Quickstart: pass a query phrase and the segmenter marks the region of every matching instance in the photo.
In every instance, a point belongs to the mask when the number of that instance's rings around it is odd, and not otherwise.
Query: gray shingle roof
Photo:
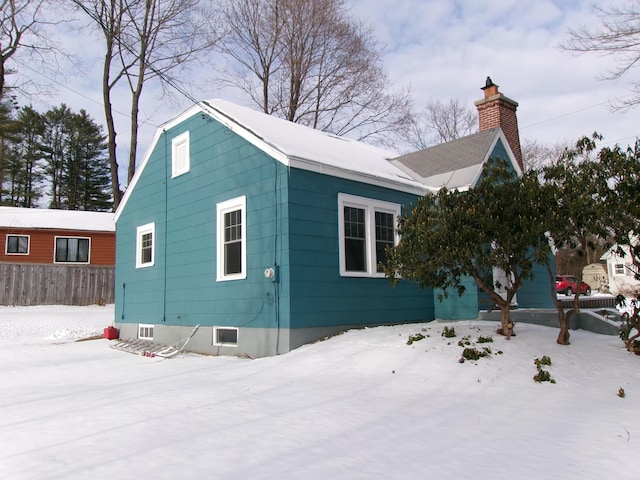
[[[429,186],[438,188],[443,185],[451,188],[465,186],[471,181],[486,159],[501,128],[497,127],[441,144],[394,158],[392,162],[404,169],[414,173]]]

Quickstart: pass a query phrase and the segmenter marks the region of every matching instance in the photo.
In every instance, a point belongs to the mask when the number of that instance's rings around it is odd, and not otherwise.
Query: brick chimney
[[[497,127],[501,127],[512,151],[519,165],[523,170],[523,164],[516,111],[519,104],[498,91],[498,85],[494,84],[489,76],[487,77],[486,84],[482,89],[484,92],[484,98],[475,102],[478,111],[479,121],[479,130],[482,131]]]

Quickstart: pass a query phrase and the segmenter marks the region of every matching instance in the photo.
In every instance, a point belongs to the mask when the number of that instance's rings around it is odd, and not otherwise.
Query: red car
[[[562,293],[571,296],[578,290],[578,281],[577,277],[570,275],[560,275],[555,277],[556,287],[557,293]],[[591,287],[586,283],[582,281],[580,292],[581,295],[589,296],[591,293]]]

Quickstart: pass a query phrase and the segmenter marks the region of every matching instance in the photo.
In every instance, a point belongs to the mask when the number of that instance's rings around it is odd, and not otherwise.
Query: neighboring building
[[[113,270],[115,262],[115,222],[113,213],[0,207],[0,236],[4,243],[0,261],[2,272],[0,294],[2,304],[31,305],[45,303],[81,304],[113,301],[113,285],[101,285],[106,282],[113,282]]]
[[[635,270],[628,247],[623,247],[624,255],[618,255],[613,249],[603,255],[600,260],[605,261],[608,274],[610,292],[615,295],[622,294],[626,296],[631,295],[637,295],[640,290],[640,281],[636,280],[635,275]]]
[[[497,156],[509,160],[517,172],[520,168],[499,124],[490,124],[478,134],[403,157],[356,141],[331,135],[220,100],[201,102],[159,128],[117,211],[116,322],[121,338],[148,338],[167,345],[187,336],[196,324],[201,326],[189,345],[190,350],[204,353],[264,356],[287,352],[301,345],[353,327],[457,318],[476,318],[483,300],[475,288],[462,298],[438,303],[432,290],[420,290],[415,284],[402,281],[393,289],[376,264],[384,259],[384,248],[397,242],[395,219],[417,201],[418,197],[445,185],[454,188],[472,188],[486,163]],[[547,275],[522,287],[518,305],[525,307],[540,306],[535,291],[549,292]],[[483,111],[504,108],[505,98],[492,83],[485,92]]]
[[[601,292],[609,292],[609,281],[607,273],[607,268],[605,264],[597,263],[587,265],[583,269],[582,280],[590,285],[592,289]]]

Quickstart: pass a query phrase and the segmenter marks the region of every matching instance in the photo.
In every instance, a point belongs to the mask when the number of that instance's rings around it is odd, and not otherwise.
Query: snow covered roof
[[[173,118],[158,128],[115,214],[117,220],[148,161],[153,150],[163,132],[196,115],[207,115],[224,125],[232,131],[272,157],[288,166],[395,189],[421,195],[429,190],[409,173],[391,163],[390,159],[398,156],[397,152],[389,151],[358,141],[320,131],[220,99],[201,102]]]
[[[395,184],[401,189],[424,193],[424,186],[409,174],[391,163],[390,159],[398,156],[397,152],[389,151],[358,141],[320,131],[220,99],[201,102],[204,112],[215,118],[233,131],[287,165],[346,178],[361,177]]]
[[[87,231],[100,231],[115,232],[115,227],[114,213],[110,212],[96,212],[44,209],[25,208],[13,207],[0,207],[0,227],[9,228],[26,228],[57,229]]]

